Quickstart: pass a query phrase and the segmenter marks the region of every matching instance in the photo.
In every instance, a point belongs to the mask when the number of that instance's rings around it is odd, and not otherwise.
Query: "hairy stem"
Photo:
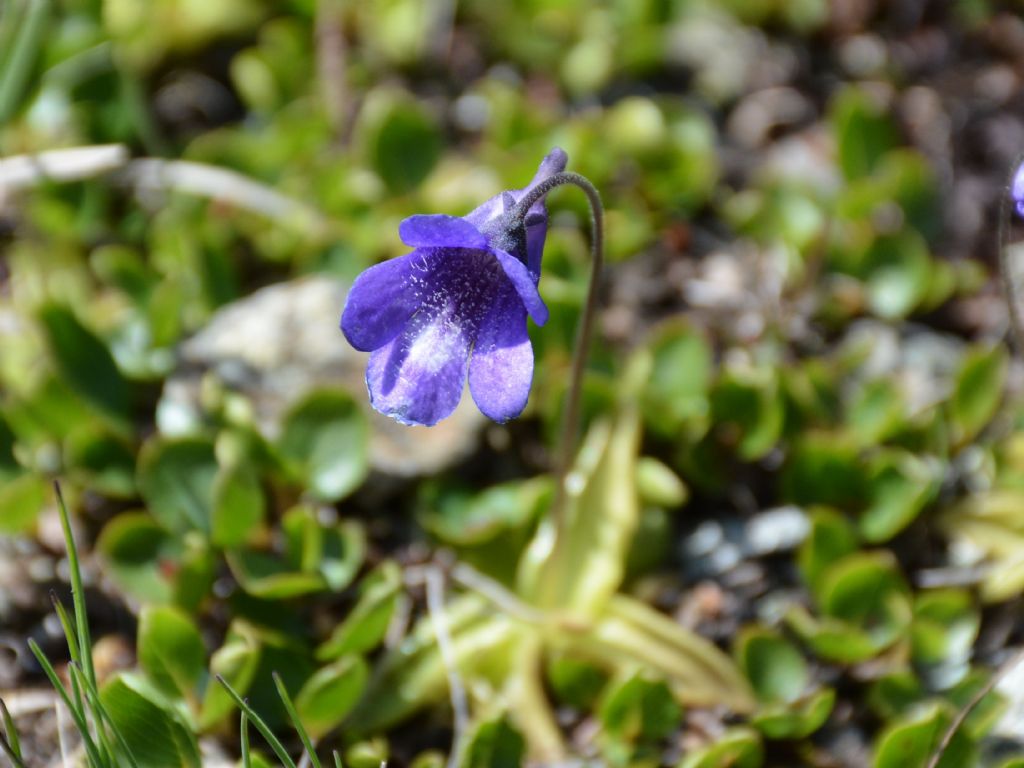
[[[579,430],[583,377],[597,307],[599,282],[603,264],[604,242],[603,207],[599,193],[592,183],[582,175],[571,172],[561,172],[551,176],[531,189],[517,204],[513,216],[523,221],[528,209],[554,188],[564,185],[574,185],[586,193],[591,213],[591,272],[586,299],[578,325],[572,363],[570,384],[567,394],[556,471],[556,488],[552,511],[556,528],[555,547],[559,546],[564,526],[566,494],[565,481],[574,461]]]
[[[1018,352],[1024,351],[1024,321],[1021,304],[1024,299],[1024,288],[1021,265],[1014,262],[1020,260],[1020,247],[1014,249],[1008,241],[1011,227],[1010,223],[1012,215],[1010,194],[1003,194],[1000,209],[998,239],[997,246],[1001,281],[1008,307],[1010,322],[1010,335]],[[1010,183],[1012,189],[1012,175]]]

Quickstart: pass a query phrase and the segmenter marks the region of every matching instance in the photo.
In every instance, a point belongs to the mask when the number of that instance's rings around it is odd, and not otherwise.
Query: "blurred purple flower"
[[[1011,195],[1016,211],[1019,216],[1024,217],[1024,161],[1018,167],[1011,183]]]
[[[537,290],[548,217],[543,197],[521,215],[515,204],[531,189],[566,168],[566,152],[556,148],[545,157],[529,186],[496,195],[462,218],[445,215],[415,215],[404,220],[398,229],[402,241],[416,250],[365,270],[353,283],[341,319],[341,330],[355,349],[372,352],[365,375],[372,406],[382,413],[408,425],[432,425],[451,414],[459,402],[467,376],[472,397],[483,414],[501,423],[519,415],[527,403],[533,372],[533,352],[526,328],[527,313],[539,326],[545,323],[549,313]]]

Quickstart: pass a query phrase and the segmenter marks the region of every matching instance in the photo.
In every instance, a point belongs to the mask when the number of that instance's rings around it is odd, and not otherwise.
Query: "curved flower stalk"
[[[459,402],[467,376],[472,397],[483,414],[501,423],[519,415],[527,403],[535,362],[526,324],[527,314],[540,326],[547,321],[548,311],[537,290],[547,223],[544,197],[567,164],[566,152],[556,148],[545,157],[528,187],[500,193],[462,218],[445,215],[414,215],[400,224],[400,239],[414,251],[370,268],[355,280],[341,318],[341,329],[354,348],[372,353],[365,376],[373,408],[405,424],[430,426],[451,414]]]
[[[1012,215],[1009,210],[1010,205],[1018,218],[1024,219],[1024,160],[1020,160],[1011,173],[1008,186],[1008,193],[1004,197],[999,219],[998,245],[1000,272],[1005,296],[1009,309],[1011,334],[1018,350],[1024,349],[1024,249],[1021,241],[1010,242]]]

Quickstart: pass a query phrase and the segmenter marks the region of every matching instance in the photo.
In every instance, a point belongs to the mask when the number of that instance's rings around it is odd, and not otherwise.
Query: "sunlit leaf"
[[[369,675],[369,670],[365,662],[358,656],[345,656],[337,661],[319,670],[309,679],[296,696],[295,705],[304,726],[313,738],[319,738],[333,729],[342,722],[362,694]]]
[[[18,477],[0,483],[0,533],[12,534],[24,532],[33,526],[46,501],[48,490],[46,481],[32,473],[25,473]]]
[[[140,615],[137,640],[139,663],[151,681],[163,692],[173,697],[191,697],[197,684],[206,668],[206,651],[198,629],[192,620],[181,611],[169,606],[146,606]]]
[[[360,597],[357,603],[324,643],[317,649],[317,658],[323,660],[338,658],[344,654],[364,653],[372,649],[383,639],[401,597],[401,571],[394,561],[386,561],[362,580],[360,586]]]
[[[950,404],[950,417],[956,439],[962,442],[971,439],[992,419],[1003,397],[1003,389],[1008,367],[1008,356],[1004,347],[997,346],[986,349],[976,347],[966,355],[956,376],[955,388]]]
[[[688,753],[680,764],[678,768],[761,768],[764,758],[764,749],[760,737],[756,731],[745,727],[737,727],[728,730],[707,746]]]
[[[120,673],[100,690],[103,704],[126,743],[140,768],[164,768],[171,765],[186,768],[199,768],[201,761],[197,741],[184,715],[160,693],[140,677],[127,673]]]
[[[147,503],[150,513],[170,531],[180,531],[190,528],[209,533],[214,485],[218,470],[213,443],[200,438],[182,438],[169,440],[153,438],[143,446],[139,456],[137,471],[137,481],[140,492]]]
[[[266,504],[258,476],[250,467],[241,463],[235,466],[222,468],[218,471],[212,490],[213,496],[211,514],[211,541],[217,546],[232,547],[244,544],[263,520]]]
[[[313,494],[323,501],[335,501],[347,495],[362,482],[368,471],[368,451],[369,429],[366,416],[352,396],[344,392],[324,390],[312,393],[295,405],[285,417],[281,436],[277,444],[282,455]]]
[[[78,394],[117,423],[122,424],[129,418],[131,392],[128,384],[119,371],[106,345],[91,331],[84,326],[68,308],[51,304],[44,307],[39,314],[55,362],[62,376]]]
[[[950,721],[950,715],[938,704],[926,706],[887,726],[878,739],[873,764],[874,768],[904,768],[908,766],[925,765],[938,748]],[[938,768],[954,768],[974,764],[975,746],[959,731],[946,747],[938,764]]]

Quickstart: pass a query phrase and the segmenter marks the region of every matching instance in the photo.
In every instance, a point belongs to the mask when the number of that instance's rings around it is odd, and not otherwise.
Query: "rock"
[[[747,556],[767,556],[794,549],[803,542],[810,530],[810,523],[806,512],[797,506],[783,506],[759,512],[746,522],[744,540]]]
[[[278,435],[283,414],[289,406],[311,390],[322,387],[343,387],[364,404],[372,422],[371,463],[374,469],[393,476],[409,477],[433,473],[462,459],[474,449],[484,419],[467,394],[451,417],[434,427],[406,427],[370,409],[364,377],[368,354],[354,350],[338,330],[338,322],[346,295],[345,285],[327,276],[313,276],[270,286],[220,309],[198,333],[180,345],[176,370],[168,378],[156,413],[160,432],[171,435],[193,433],[203,421],[202,393],[207,376],[213,375],[227,390],[245,395],[251,403],[255,420],[264,436],[272,440]]]

